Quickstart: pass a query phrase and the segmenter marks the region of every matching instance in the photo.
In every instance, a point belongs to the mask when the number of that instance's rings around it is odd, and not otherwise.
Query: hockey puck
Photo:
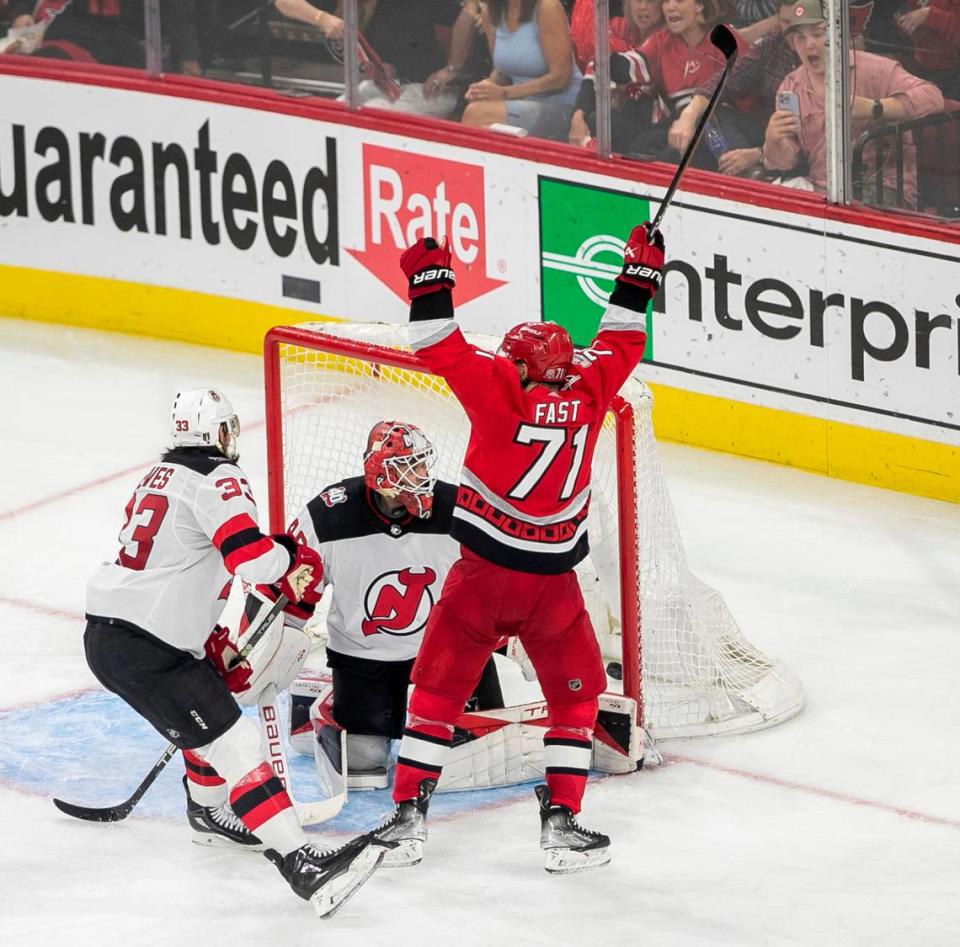
[[[622,663],[613,661],[606,666],[606,672],[608,676],[615,680],[622,680],[623,675],[622,672]]]

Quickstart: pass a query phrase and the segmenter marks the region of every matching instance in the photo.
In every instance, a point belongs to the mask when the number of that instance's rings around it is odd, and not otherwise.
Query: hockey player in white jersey
[[[104,686],[116,693],[176,745],[221,775],[241,831],[254,834],[267,847],[265,852],[297,895],[311,902],[319,916],[331,915],[372,873],[383,858],[383,847],[365,835],[332,852],[308,843],[288,794],[265,758],[258,727],[242,715],[223,675],[244,673],[230,665],[233,655],[222,632],[211,635],[225,604],[227,587],[235,574],[251,584],[274,583],[293,602],[322,579],[322,563],[316,552],[286,536],[267,537],[259,529],[256,505],[246,477],[237,465],[239,422],[228,399],[214,388],[181,391],[174,401],[171,423],[172,447],[140,481],[127,505],[117,560],[104,564],[88,581],[85,650],[89,667]]]

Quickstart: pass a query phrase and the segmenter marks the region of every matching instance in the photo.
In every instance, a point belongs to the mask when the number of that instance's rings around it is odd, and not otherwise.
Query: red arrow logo
[[[406,300],[407,282],[398,265],[400,253],[420,237],[431,236],[450,245],[457,279],[455,301],[462,305],[503,285],[505,281],[488,278],[487,271],[484,202],[484,171],[482,167],[371,145],[363,145],[365,204],[365,250],[347,248],[349,253],[401,299]]]

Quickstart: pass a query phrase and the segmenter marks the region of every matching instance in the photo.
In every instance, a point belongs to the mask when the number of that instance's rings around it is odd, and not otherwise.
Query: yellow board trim
[[[128,281],[0,265],[0,311],[6,316],[173,340],[256,354],[262,353],[264,334],[272,326],[307,321],[338,321],[329,316],[304,312],[299,310],[180,289],[146,285]]]
[[[654,426],[659,438],[787,465],[846,480],[956,503],[960,501],[960,448],[654,384]],[[12,317],[168,339],[257,354],[261,353],[264,333],[275,325],[308,321],[304,311],[172,288],[147,286],[139,283],[0,265],[0,312]],[[333,316],[309,314],[310,321],[340,321]]]
[[[841,479],[956,503],[960,501],[960,448],[906,436],[846,424],[654,384],[654,428],[659,438],[792,466]]]

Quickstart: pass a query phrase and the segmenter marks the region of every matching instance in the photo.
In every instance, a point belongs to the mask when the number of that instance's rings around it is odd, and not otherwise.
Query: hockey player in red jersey
[[[255,503],[247,479],[237,464],[239,423],[230,403],[217,389],[203,388],[178,393],[170,420],[173,446],[141,480],[128,503],[117,560],[103,564],[88,582],[84,645],[88,664],[100,682],[123,699],[200,766],[210,765],[224,778],[239,835],[254,833],[295,893],[310,902],[321,917],[335,911],[369,876],[383,858],[383,847],[364,836],[333,852],[308,843],[290,799],[264,755],[258,727],[242,715],[227,683],[242,684],[244,667],[230,668],[231,652],[221,631],[212,632],[226,601],[220,593],[235,574],[250,583],[278,583],[282,592],[294,602],[323,578],[319,555],[286,535],[271,537],[260,533]]]
[[[573,568],[588,552],[587,521],[593,451],[607,408],[644,353],[646,306],[662,282],[663,238],[644,224],[633,229],[626,247],[624,265],[592,345],[575,356],[568,332],[553,323],[524,323],[507,332],[497,355],[471,347],[453,321],[451,252],[429,238],[419,240],[401,256],[401,266],[409,281],[413,347],[432,372],[444,377],[472,424],[450,533],[462,544],[462,556],[452,567],[431,616],[412,676],[414,686],[395,779],[396,812],[376,833],[410,851],[407,863],[417,862],[426,834],[426,811],[452,739],[453,723],[490,653],[508,635],[517,635],[533,664],[549,708],[551,725],[545,735],[546,785],[537,787],[546,870],[554,872],[579,871],[609,862],[609,838],[580,827],[574,817],[580,810],[591,756],[591,738],[607,676]]]

